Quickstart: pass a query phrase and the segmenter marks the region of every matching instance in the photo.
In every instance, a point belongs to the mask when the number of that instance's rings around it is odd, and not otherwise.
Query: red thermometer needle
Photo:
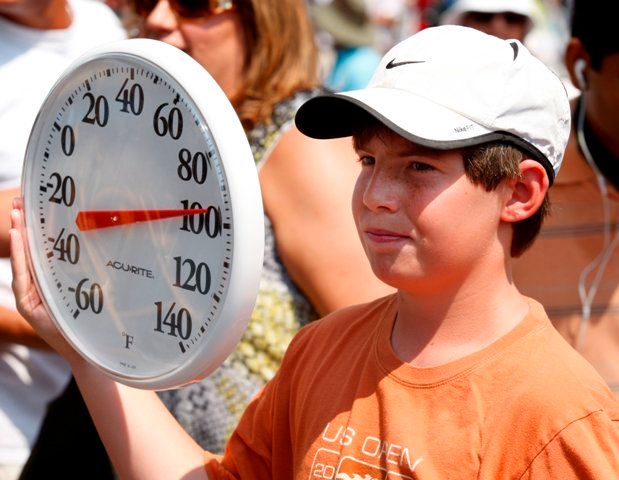
[[[163,209],[141,210],[102,210],[80,211],[78,213],[75,222],[80,231],[90,230],[124,225],[141,222],[151,221],[175,217],[206,213],[210,209],[206,208],[204,209]]]

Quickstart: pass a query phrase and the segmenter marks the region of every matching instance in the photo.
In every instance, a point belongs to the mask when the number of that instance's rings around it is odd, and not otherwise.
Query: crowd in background
[[[474,2],[446,0],[309,0],[319,41],[322,48],[327,85],[336,90],[347,90],[357,88],[363,80],[367,81],[378,60],[385,52],[399,41],[424,28],[441,24],[462,22],[465,10],[473,11],[481,5],[484,10],[489,2]],[[520,17],[509,18],[514,24],[523,21],[527,23],[526,34],[521,38],[527,47],[562,77],[568,79],[561,54],[569,37],[568,26],[568,7],[565,2],[558,0],[523,0],[512,2],[494,2],[492,9],[498,11],[502,8],[513,9],[515,4],[520,11]],[[347,82],[342,81],[343,74],[333,72],[333,68],[351,71],[354,78]],[[486,29],[491,28],[489,17],[484,19]],[[354,63],[347,59],[354,55],[360,59]]]
[[[455,23],[456,17],[453,12],[462,8],[476,8],[475,2],[451,0],[306,0],[316,32],[316,41],[320,50],[320,63],[321,73],[327,87],[334,90],[349,90],[363,86],[369,79],[381,56],[396,43],[425,28],[447,23]],[[525,45],[558,74],[567,80],[567,75],[563,61],[563,52],[569,36],[569,0],[516,0],[511,2],[496,2],[494,9],[499,10],[503,4],[510,8],[521,3],[520,11],[528,18]],[[124,6],[124,0],[107,0],[107,4],[122,18],[131,35],[134,22]]]

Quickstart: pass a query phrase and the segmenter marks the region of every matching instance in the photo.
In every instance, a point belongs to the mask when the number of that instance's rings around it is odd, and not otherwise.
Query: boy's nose
[[[399,205],[397,195],[397,178],[393,178],[395,174],[385,169],[375,169],[369,177],[364,189],[363,200],[366,207],[373,211],[383,210],[392,211],[396,211]]]

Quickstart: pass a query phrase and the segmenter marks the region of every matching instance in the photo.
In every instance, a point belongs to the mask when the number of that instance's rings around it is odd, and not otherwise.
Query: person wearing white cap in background
[[[533,26],[536,7],[534,0],[455,0],[441,15],[441,24],[447,24],[467,26],[504,39],[516,39],[524,43],[525,38]]]
[[[360,239],[376,276],[398,290],[393,295],[338,311],[303,328],[294,339],[277,374],[248,406],[222,457],[201,451],[174,421],[153,393],[116,385],[79,356],[57,331],[38,299],[25,260],[19,210],[13,210],[11,238],[15,294],[23,314],[69,362],[121,478],[187,478],[300,479],[315,478],[432,479],[453,478],[606,479],[619,477],[619,402],[593,368],[576,353],[552,327],[541,305],[519,293],[511,278],[511,261],[534,241],[547,207],[547,190],[559,171],[570,128],[570,109],[561,81],[516,40],[504,41],[467,27],[445,26],[426,29],[395,46],[383,58],[367,89],[315,97],[301,107],[295,120],[301,132],[316,138],[352,136],[361,166],[351,204]]]
[[[568,39],[567,14],[567,9],[556,0],[456,0],[450,2],[440,15],[439,20],[440,24],[451,24],[471,27],[503,39],[518,39],[538,58],[559,75],[567,89],[570,99],[578,93],[570,81],[568,73],[563,63],[563,53]]]

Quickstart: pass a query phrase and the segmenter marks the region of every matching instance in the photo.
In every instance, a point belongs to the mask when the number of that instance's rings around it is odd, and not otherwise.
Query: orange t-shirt
[[[397,294],[368,304],[344,309],[302,329],[294,339],[276,376],[250,404],[229,442],[223,458],[206,453],[206,469],[211,479],[219,478],[316,480],[321,479],[513,479],[619,479],[619,403],[595,370],[574,351],[552,327],[540,304],[531,301],[530,314],[511,332],[483,350],[459,360],[434,368],[414,368],[398,359],[392,349],[390,337],[397,310]]]

